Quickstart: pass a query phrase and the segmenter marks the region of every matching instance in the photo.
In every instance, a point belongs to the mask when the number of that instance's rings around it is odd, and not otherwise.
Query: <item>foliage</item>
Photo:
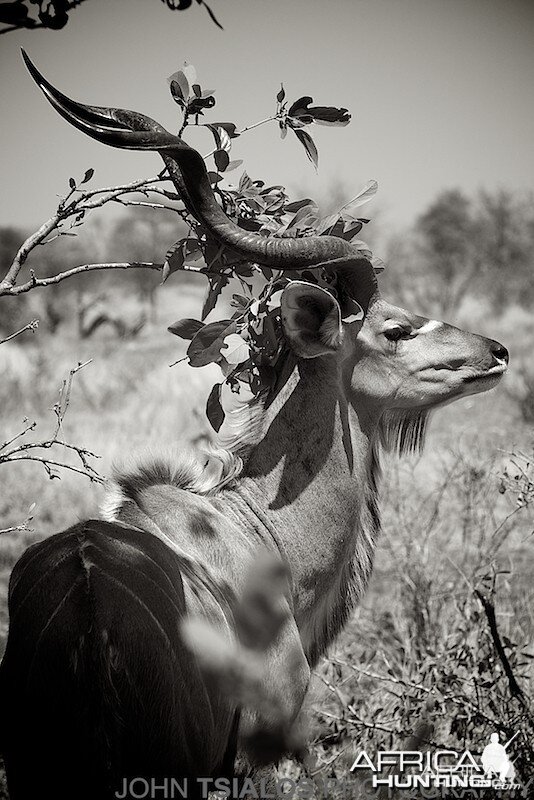
[[[11,0],[13,1],[0,3],[0,24],[7,26],[0,29],[0,34],[23,29],[34,29],[45,28],[55,30],[63,29],[69,20],[69,13],[87,0]],[[193,0],[162,0],[170,10],[186,10],[192,6]],[[197,4],[205,8],[210,17],[217,27],[222,27],[209,5],[203,0],[196,0]],[[31,7],[37,5],[37,10]]]
[[[197,367],[216,362],[222,369],[226,383],[232,391],[248,397],[269,391],[275,379],[277,363],[283,351],[279,314],[280,296],[289,279],[280,271],[243,261],[237,254],[213,241],[201,223],[188,217],[189,232],[174,244],[167,253],[163,274],[164,282],[174,271],[187,269],[205,273],[208,277],[209,289],[200,320],[182,320],[169,327],[170,331],[191,342],[187,351],[190,366]],[[309,198],[291,203],[283,186],[266,186],[262,180],[252,180],[245,171],[236,186],[220,187],[224,174],[233,170],[242,162],[230,161],[231,141],[240,135],[234,123],[206,123],[214,138],[216,149],[212,152],[216,168],[209,176],[227,214],[241,228],[263,235],[299,237],[313,235],[335,235],[350,241],[366,256],[373,257],[368,246],[356,238],[368,220],[359,216],[357,209],[374,195],[378,185],[371,180],[354,198],[335,214],[322,217],[316,203]],[[325,106],[311,106],[312,98],[307,96],[288,104],[283,85],[276,97],[276,113],[265,122],[277,120],[283,137],[290,129],[294,132],[312,163],[318,165],[318,152],[312,138],[303,128],[314,123],[343,126],[351,120],[347,109]],[[193,67],[187,64],[169,78],[171,93],[183,112],[182,133],[194,117],[196,126],[205,110],[215,105],[214,90],[202,90]],[[215,308],[222,292],[232,278],[239,281],[242,294],[233,294],[232,305],[236,309],[230,319],[206,323],[206,318]],[[214,429],[219,430],[225,415],[221,401],[222,384],[216,384],[209,395],[206,412]],[[306,279],[332,288],[332,277],[324,271],[306,272]]]
[[[314,752],[317,770],[328,768],[343,777],[356,752],[383,749],[424,750],[442,748],[479,753],[493,732],[499,732],[503,743],[515,736],[515,744],[511,749],[518,778],[528,785],[534,766],[530,743],[534,734],[534,710],[530,691],[534,655],[530,647],[533,627],[529,604],[529,573],[511,572],[511,564],[522,557],[525,530],[529,530],[534,496],[532,458],[515,453],[496,476],[494,462],[476,467],[459,455],[446,475],[427,496],[411,469],[402,477],[391,470],[385,494],[388,499],[384,523],[385,547],[368,601],[360,610],[336,650],[318,669],[318,678],[324,689],[318,698],[314,715]],[[409,484],[411,497],[406,501],[405,489]]]
[[[95,171],[90,167],[79,181],[69,177],[67,194],[60,201],[56,213],[20,246],[0,285],[0,295],[8,296],[28,292],[38,287],[60,283],[72,276],[98,270],[124,269],[161,270],[163,283],[176,271],[194,271],[207,275],[209,290],[198,326],[191,339],[187,354],[190,364],[196,367],[218,362],[230,390],[250,396],[268,391],[274,382],[275,369],[283,348],[279,327],[279,306],[281,293],[289,279],[281,272],[243,261],[236,253],[214,241],[202,225],[183,208],[178,194],[164,187],[169,178],[164,169],[156,178],[109,189],[89,189],[83,186],[92,180]],[[314,124],[345,126],[351,120],[347,109],[330,106],[314,106],[311,96],[303,96],[290,104],[283,86],[276,96],[276,110],[272,116],[240,131],[234,122],[200,122],[206,112],[216,106],[215,91],[200,86],[195,68],[188,63],[169,77],[170,91],[182,114],[179,136],[191,125],[207,127],[214,139],[215,148],[211,154],[215,169],[209,172],[211,183],[227,214],[239,226],[258,235],[298,237],[313,235],[334,235],[349,241],[365,256],[372,257],[367,244],[357,238],[367,219],[359,216],[358,208],[376,193],[377,181],[371,181],[336,213],[322,216],[316,203],[308,198],[291,203],[282,186],[266,186],[262,180],[252,180],[245,171],[236,186],[223,185],[223,179],[242,162],[229,159],[233,140],[257,125],[273,121],[278,123],[283,137],[291,129],[316,168],[319,154],[308,129]],[[19,284],[18,279],[30,255],[40,245],[46,245],[62,237],[76,237],[78,228],[84,224],[89,212],[111,202],[139,206],[141,211],[167,208],[176,213],[187,226],[187,232],[168,250],[164,264],[145,260],[151,253],[148,238],[160,238],[160,228],[144,214],[143,221],[149,224],[149,237],[144,230],[138,238],[131,226],[126,226],[130,255],[134,239],[139,238],[133,261],[90,263],[68,269],[62,260],[54,261],[48,277],[38,277],[36,269],[31,268],[29,280]],[[242,293],[233,295],[234,315],[223,323],[205,322],[231,279],[238,279]],[[219,384],[211,392],[207,410],[208,418],[218,430],[224,417]],[[308,271],[303,272],[304,278],[332,288],[332,277],[324,270]],[[142,279],[138,285],[152,297],[156,283]],[[146,199],[138,201],[131,195],[142,191]],[[79,334],[88,328],[80,315]],[[154,196],[176,204],[168,205],[154,201]],[[170,330],[181,336],[181,326],[171,326]],[[120,224],[115,231],[119,239],[124,234]],[[382,263],[375,258],[375,265],[378,270]]]

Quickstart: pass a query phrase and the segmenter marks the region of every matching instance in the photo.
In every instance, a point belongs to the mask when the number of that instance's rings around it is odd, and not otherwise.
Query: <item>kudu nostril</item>
[[[507,364],[509,361],[509,353],[506,347],[497,342],[493,342],[491,347],[491,351],[494,357],[500,361],[505,361]]]

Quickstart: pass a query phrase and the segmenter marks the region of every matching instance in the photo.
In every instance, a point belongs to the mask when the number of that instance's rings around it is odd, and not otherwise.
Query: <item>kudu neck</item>
[[[275,527],[290,564],[294,580],[295,615],[300,628],[307,629],[308,651],[312,661],[337,631],[338,623],[330,619],[333,613],[338,621],[343,619],[355,599],[350,575],[354,559],[363,539],[373,541],[378,528],[373,440],[376,426],[366,408],[359,408],[347,401],[340,366],[334,357],[323,357],[299,362],[277,397],[267,410],[266,432],[247,460],[242,483],[243,490],[251,494]],[[370,570],[368,546],[360,557],[366,581]],[[331,592],[332,608],[321,609],[321,604]]]
[[[265,505],[271,510],[281,510],[294,504],[311,489],[330,492],[337,487],[325,483],[325,477],[335,480],[336,486],[351,488],[359,483],[361,470],[369,458],[378,420],[373,418],[363,399],[361,403],[349,402],[343,383],[342,371],[336,359],[331,356],[300,361],[289,367],[287,376],[276,397],[266,410],[263,436],[248,457],[244,472],[245,476],[261,485]]]

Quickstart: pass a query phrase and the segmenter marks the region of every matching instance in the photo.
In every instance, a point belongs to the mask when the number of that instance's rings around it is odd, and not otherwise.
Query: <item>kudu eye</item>
[[[384,331],[384,335],[389,341],[396,342],[403,338],[408,338],[410,335],[410,330],[403,327],[397,325],[390,328]]]

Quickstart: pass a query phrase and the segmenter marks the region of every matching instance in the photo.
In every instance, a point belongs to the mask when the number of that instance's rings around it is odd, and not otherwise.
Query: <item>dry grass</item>
[[[428,692],[409,688],[408,684],[443,687],[444,676],[455,668],[449,657],[454,637],[464,635],[472,656],[489,652],[486,623],[472,592],[498,571],[493,597],[500,631],[512,644],[508,654],[533,653],[532,506],[528,503],[519,508],[515,492],[502,490],[501,474],[511,467],[509,453],[518,448],[529,452],[532,436],[518,405],[503,388],[487,395],[467,399],[435,414],[424,455],[416,462],[387,462],[382,495],[384,529],[371,585],[364,602],[315,681],[311,715],[316,769],[323,775],[345,774],[360,744],[401,742],[427,713],[433,724],[432,738],[452,745],[486,734],[487,720],[477,718],[454,730],[454,706],[445,695],[440,707],[429,711],[425,704]],[[93,363],[77,376],[65,425],[65,437],[103,456],[98,470],[107,475],[113,462],[150,442],[154,446],[206,436],[203,404],[216,373],[210,368],[195,371],[184,364],[168,368],[184,351],[184,344],[165,332],[165,326],[181,316],[197,316],[201,297],[195,286],[164,291],[157,325],[148,328],[133,342],[103,338],[80,342],[66,330],[49,338],[41,334],[28,346],[5,344],[0,352],[5,379],[0,386],[1,423],[0,438],[19,429],[23,415],[37,419],[40,431],[52,423],[50,409],[66,372],[79,361],[93,358]],[[97,513],[102,489],[73,474],[51,482],[37,464],[1,466],[0,529],[22,522],[31,503],[35,503],[33,532],[5,534],[0,538],[0,653],[7,628],[5,600],[10,569],[29,543]],[[532,326],[530,320],[508,313],[499,321],[466,309],[462,324],[480,329],[505,342],[522,359]],[[512,706],[498,661],[484,667],[500,698],[499,714]],[[527,691],[531,661],[524,658],[518,676]],[[481,702],[487,713],[494,698],[490,688]],[[522,377],[512,371],[510,386]],[[470,661],[467,670],[479,667]]]

